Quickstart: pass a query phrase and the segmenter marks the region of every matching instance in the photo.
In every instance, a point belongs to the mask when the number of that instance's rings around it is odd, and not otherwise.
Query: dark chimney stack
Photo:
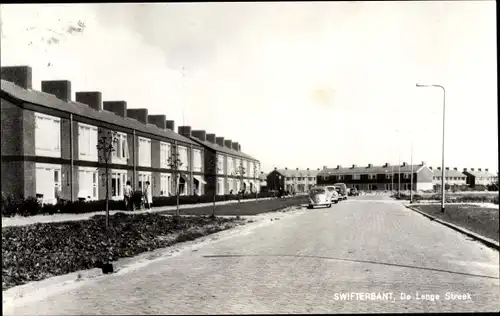
[[[196,131],[192,131],[192,135],[197,138],[201,141],[205,141],[207,140],[206,135],[206,131],[202,130],[194,130]]]
[[[138,109],[127,109],[127,117],[135,119],[145,124],[148,124],[148,109],[142,108]]]
[[[206,134],[206,140],[211,143],[215,144],[216,142],[216,134]]]
[[[374,165],[370,163],[369,165],[368,163],[368,168],[372,168],[373,166]]]
[[[179,134],[185,137],[190,138],[192,136],[191,127],[189,126],[179,126],[178,129],[178,134]]]
[[[163,130],[167,129],[166,128],[166,115],[148,115],[148,123],[154,124],[154,125]]]
[[[216,144],[222,147],[224,147],[225,142],[224,137],[216,137]]]
[[[111,112],[117,115],[122,117],[126,117],[127,115],[127,102],[125,101],[105,101],[104,100],[103,105],[104,110]]]
[[[75,94],[75,98],[76,102],[82,103],[87,105],[91,108],[95,110],[100,111],[103,109],[102,100],[102,96],[101,92],[94,91],[90,92],[91,91],[86,91],[84,92],[76,92]]]
[[[225,147],[229,148],[230,150],[232,147],[232,141],[230,140],[224,140],[224,143]]]
[[[337,165],[337,169],[338,169],[342,168],[341,165]]]
[[[478,171],[482,171],[482,169],[480,168],[478,168]]]
[[[25,89],[32,89],[32,68],[28,66],[10,66],[6,67],[1,67],[1,79],[11,82]]]
[[[238,151],[238,146],[239,146],[238,142],[232,142],[231,146],[233,150]]]
[[[167,120],[166,123],[166,128],[170,130],[175,132],[175,124],[174,120]]]
[[[66,101],[70,101],[71,99],[71,82],[67,80],[55,80],[51,81],[42,81],[41,84],[41,88],[43,92],[54,95],[59,99]]]

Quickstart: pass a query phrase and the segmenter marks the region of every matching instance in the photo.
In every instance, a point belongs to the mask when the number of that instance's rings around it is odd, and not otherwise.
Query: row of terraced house
[[[381,166],[375,166],[371,164],[364,166],[353,165],[347,168],[339,165],[335,168],[329,168],[325,165],[322,169],[312,170],[308,169],[304,170],[298,168],[294,169],[275,169],[267,175],[267,183],[270,190],[282,189],[292,192],[308,192],[315,184],[322,185],[344,183],[350,188],[366,191],[373,191],[380,190],[387,191],[408,190],[423,191],[432,190],[441,185],[442,171],[440,167],[434,169],[423,162],[413,166],[404,162],[400,165],[393,165],[386,163]],[[445,184],[456,188],[486,186],[498,182],[498,175],[492,173],[487,169],[465,169],[461,172],[456,168],[451,169],[447,167],[445,171]]]
[[[128,109],[125,101],[103,101],[101,92],[75,92],[75,101],[71,100],[71,82],[66,80],[42,81],[40,91],[32,90],[32,68],[27,66],[1,67],[1,155],[2,193],[20,197],[37,197],[50,204],[58,198],[69,200],[85,199],[96,200],[105,198],[106,187],[102,175],[105,169],[104,150],[98,150],[97,144],[112,132],[113,138],[113,150],[109,164],[110,174],[109,186],[112,199],[122,199],[126,182],[130,181],[133,189],[140,190],[148,180],[151,184],[150,197],[175,195],[176,190],[173,177],[178,177],[180,195],[223,194],[240,191],[251,192],[260,192],[260,162],[242,151],[239,143],[199,130],[191,130],[191,126],[178,126],[178,133],[174,131],[174,121],[166,120],[166,115],[149,115],[147,109]],[[174,156],[181,161],[178,173],[168,159]]]

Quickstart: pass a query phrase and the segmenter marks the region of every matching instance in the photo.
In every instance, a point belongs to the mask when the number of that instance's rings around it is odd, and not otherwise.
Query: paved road
[[[385,197],[370,196],[349,199],[327,209],[308,210],[287,216],[266,226],[257,226],[248,234],[214,242],[201,247],[198,251],[160,260],[134,271],[81,282],[77,288],[48,297],[43,300],[3,312],[16,315],[97,314],[194,314],[259,313],[342,313],[498,311],[500,306],[499,279],[499,253],[488,248],[403,207],[398,203],[392,203]],[[351,300],[338,300],[335,296],[350,292],[393,293],[378,300],[365,300],[360,296],[353,295]],[[446,300],[446,292],[470,294],[471,300]],[[417,294],[440,295],[439,300],[417,300]],[[412,295],[411,299],[401,301],[401,293]]]

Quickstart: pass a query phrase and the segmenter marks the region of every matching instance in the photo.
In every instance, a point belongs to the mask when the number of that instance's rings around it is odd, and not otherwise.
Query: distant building
[[[363,167],[358,167],[355,165],[345,168],[339,165],[335,168],[328,168],[324,166],[317,176],[319,185],[339,183],[344,183],[350,188],[356,187],[359,190],[398,190],[400,184],[400,190],[410,190],[411,186],[411,177],[412,167],[404,162],[401,166],[397,165],[391,165],[387,163],[382,166],[373,166],[373,163]],[[413,165],[413,190],[433,190],[433,171],[423,162],[418,165]]]
[[[445,184],[447,184],[451,186],[456,186],[463,187],[467,185],[467,176],[456,168],[451,169],[448,167],[446,167],[445,172]],[[436,185],[441,185],[442,181],[442,171],[441,167],[437,167],[437,169],[432,169],[432,167],[430,167],[433,172],[433,184]]]
[[[485,186],[493,184],[493,183],[498,181],[498,175],[489,172],[488,169],[484,169],[484,171],[480,168],[476,170],[473,168],[469,169],[465,168],[464,167],[463,172],[467,178],[467,184],[472,188],[476,187],[478,185],[483,185]]]
[[[279,169],[275,168],[275,170],[268,174],[267,179],[267,183],[270,190],[276,190],[283,189],[287,191],[295,192],[300,193],[308,192],[312,187],[316,185],[317,181],[317,175],[320,170],[319,168],[316,170],[311,170],[308,168],[304,170],[297,169],[287,169],[289,168]]]

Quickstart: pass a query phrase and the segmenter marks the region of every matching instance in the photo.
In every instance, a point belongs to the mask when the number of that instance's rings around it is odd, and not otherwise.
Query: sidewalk
[[[27,217],[18,216],[10,217],[2,217],[2,227],[32,225],[30,224],[41,223],[56,222],[71,221],[86,220],[96,215],[105,215],[105,211],[80,214],[64,214],[42,215],[38,215]],[[109,211],[110,215],[113,215],[117,213],[130,213],[135,214],[152,213],[176,210],[176,206],[153,207],[150,211],[145,209],[132,212],[116,210],[117,211]],[[209,203],[189,204],[180,205],[179,207],[181,215],[183,210],[212,206],[213,202]],[[225,205],[238,203],[237,199],[229,201],[224,201],[216,202],[216,205]],[[249,199],[247,200],[241,200],[241,203],[255,202],[255,199]],[[270,200],[274,198],[261,198],[258,201]]]

